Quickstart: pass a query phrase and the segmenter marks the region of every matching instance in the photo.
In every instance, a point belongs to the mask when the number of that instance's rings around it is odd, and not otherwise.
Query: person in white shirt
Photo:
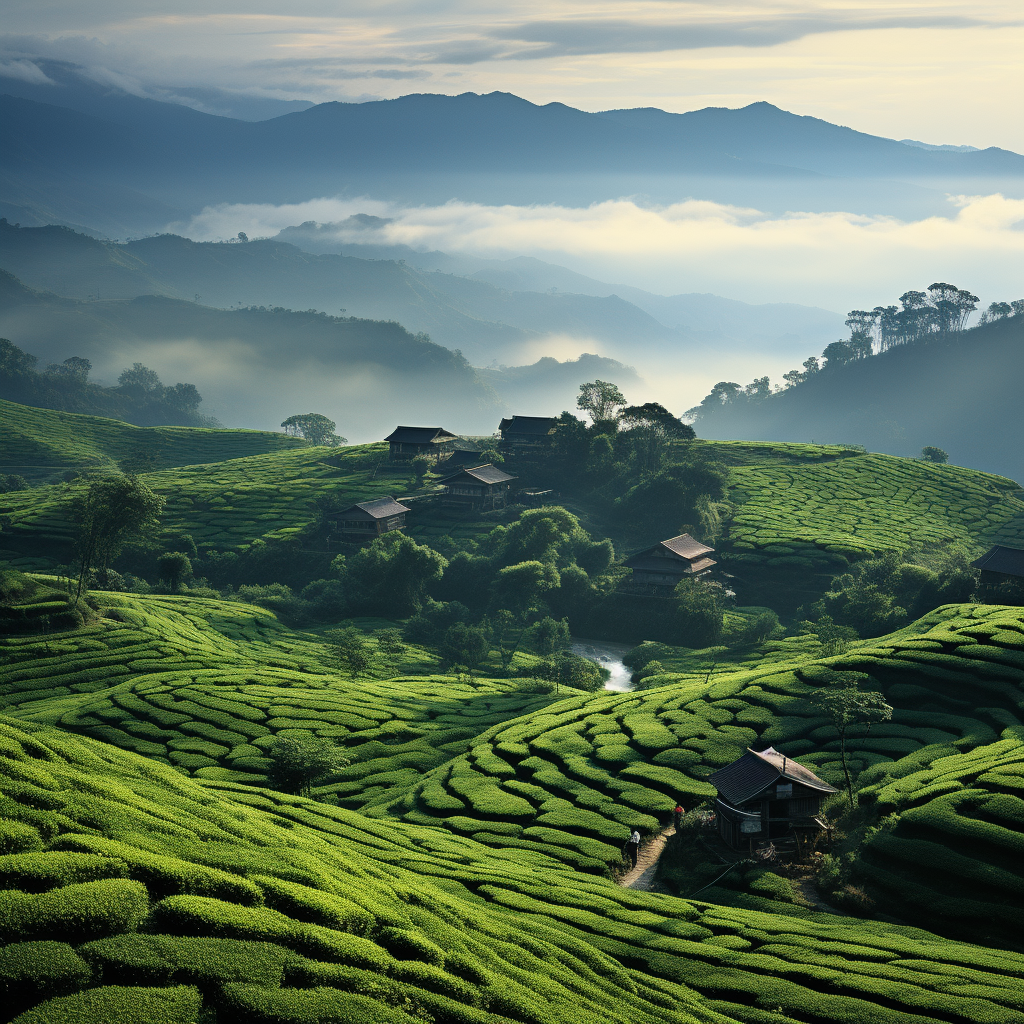
[[[631,867],[636,867],[638,860],[638,855],[641,838],[639,831],[634,829],[626,844],[626,851],[631,863]]]

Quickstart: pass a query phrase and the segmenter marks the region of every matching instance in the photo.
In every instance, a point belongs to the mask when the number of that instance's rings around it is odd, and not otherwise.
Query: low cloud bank
[[[893,301],[902,291],[945,279],[971,289],[986,301],[1018,297],[1020,260],[1024,257],[1024,200],[994,195],[950,196],[950,215],[910,221],[845,212],[768,214],[752,209],[692,199],[666,206],[647,206],[629,197],[578,208],[553,205],[495,206],[455,201],[439,206],[402,207],[372,198],[349,199],[321,198],[297,204],[226,204],[208,208],[188,222],[170,228],[197,240],[220,240],[244,231],[250,238],[272,235],[286,227],[314,221],[341,244],[387,244],[503,258],[525,254],[568,266],[579,272],[665,294],[707,291],[750,302],[795,302],[841,310]]]

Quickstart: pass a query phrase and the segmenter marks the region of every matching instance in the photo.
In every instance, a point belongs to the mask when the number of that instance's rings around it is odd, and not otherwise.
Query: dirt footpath
[[[656,873],[658,861],[669,838],[675,834],[675,829],[672,825],[663,830],[651,841],[641,846],[636,867],[631,869],[619,879],[619,885],[639,890],[648,890],[652,887]]]

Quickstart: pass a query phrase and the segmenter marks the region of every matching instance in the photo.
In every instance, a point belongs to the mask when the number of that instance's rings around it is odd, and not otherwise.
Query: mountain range
[[[158,294],[224,308],[256,305],[319,310],[377,320],[395,320],[451,349],[460,349],[473,363],[511,365],[536,359],[551,338],[576,340],[578,349],[593,350],[633,363],[663,357],[705,356],[726,347],[733,353],[767,352],[794,356],[820,349],[843,330],[843,317],[825,310],[790,304],[749,305],[708,295],[659,296],[628,286],[610,285],[536,259],[484,260],[415,251],[404,247],[345,246],[346,253],[302,250],[330,247],[325,232],[306,226],[281,233],[278,238],[238,243],[199,243],[167,233],[122,244],[102,241],[62,227],[27,228],[0,221],[0,266],[34,288],[73,298],[125,299]]]
[[[941,209],[946,192],[1019,185],[1024,178],[1024,156],[995,148],[968,152],[921,148],[787,112],[762,101],[740,109],[712,108],[679,114],[648,108],[590,113],[558,103],[537,105],[507,93],[446,95],[418,94],[364,103],[324,103],[260,121],[248,121],[91,86],[44,86],[7,78],[0,82],[2,213],[28,224],[55,221],[79,224],[111,234],[149,232],[211,204],[226,202],[292,203],[317,196],[374,194],[377,198],[420,203],[453,199],[509,203],[558,202],[577,205],[621,195],[643,195],[659,203],[689,196],[780,209],[846,209],[855,212],[920,212]]]

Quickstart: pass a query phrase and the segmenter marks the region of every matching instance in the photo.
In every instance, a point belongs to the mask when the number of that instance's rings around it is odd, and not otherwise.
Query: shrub
[[[0,859],[4,855],[33,851],[40,851],[43,847],[41,838],[37,830],[31,826],[20,822],[3,820],[0,824]]]
[[[75,885],[68,885],[39,895],[10,891],[0,892],[0,942],[51,938],[79,942],[136,929],[146,916],[149,906],[147,890],[141,883],[125,879],[107,879]]]
[[[129,873],[123,861],[106,856],[75,852],[40,852],[0,856],[0,889],[18,889],[31,892],[42,892],[56,887],[114,877],[124,877]]]
[[[184,987],[157,989],[112,986],[88,990],[72,995],[52,999],[19,1016],[13,1024],[198,1024],[201,1007],[200,995],[196,989]]]
[[[229,985],[224,988],[221,1000],[227,1024],[299,1024],[303,1022],[329,1022],[333,1024],[422,1024],[424,1018],[411,1016],[401,1010],[389,1007],[367,997],[330,988],[298,989],[268,989],[263,987],[240,985]]]
[[[71,992],[87,983],[91,974],[89,966],[67,943],[50,941],[12,943],[0,950],[0,990],[3,994],[6,1014],[13,1015],[42,999]]]
[[[406,929],[394,927],[386,927],[379,930],[376,939],[382,945],[398,960],[418,960],[440,967],[444,966],[444,953],[437,945],[420,934]]]
[[[257,984],[280,984],[286,963],[299,957],[277,944],[220,938],[131,934],[91,942],[80,947],[79,952],[92,966],[98,978],[107,983],[161,985],[192,983],[204,986],[219,985],[229,982],[249,982]]]

